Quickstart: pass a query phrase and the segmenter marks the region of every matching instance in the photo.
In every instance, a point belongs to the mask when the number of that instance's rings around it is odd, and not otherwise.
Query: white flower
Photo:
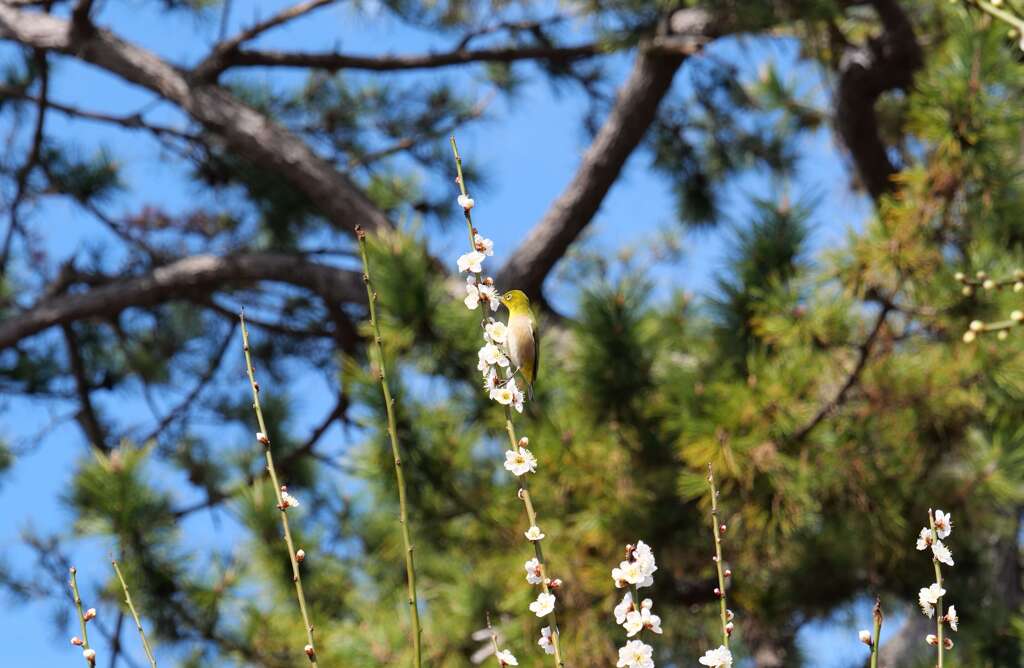
[[[958,617],[954,606],[950,605],[946,614],[945,619],[949,624],[953,631],[958,631]]]
[[[935,646],[938,644],[938,640],[936,634],[927,634],[926,637],[926,643],[930,645]]]
[[[644,628],[644,625],[641,613],[634,610],[627,613],[626,619],[623,625],[627,633],[627,637],[632,637]]]
[[[929,587],[920,589],[919,594],[919,603],[923,612],[927,617],[932,618],[934,614],[935,607],[939,600],[947,591],[937,583],[932,583]]]
[[[622,600],[614,609],[614,614],[616,619],[616,623],[620,625],[624,624],[628,613],[634,609],[634,606],[631,592],[627,591],[624,595]]]
[[[860,630],[858,634],[859,640],[866,645],[871,646],[872,644],[872,639],[871,632],[865,629],[866,630]]]
[[[520,413],[523,412],[525,396],[523,392],[519,389],[514,380],[510,381],[512,393],[512,405],[515,410]]]
[[[654,663],[652,658],[653,648],[639,640],[632,640],[627,643],[626,646],[619,649],[619,657],[615,667],[619,668],[654,668]]]
[[[505,355],[497,346],[492,343],[487,343],[478,350],[478,367],[482,372],[486,366],[493,366],[508,367],[509,361]]]
[[[96,651],[90,648],[83,650],[83,656],[89,663],[94,663],[96,658]]]
[[[486,337],[489,341],[496,344],[501,344],[505,343],[507,335],[507,328],[505,324],[501,322],[491,322],[485,326]]]
[[[471,275],[467,279],[466,289],[467,295],[463,302],[469,310],[474,310],[478,307],[480,299],[480,293],[475,281],[475,277]]]
[[[932,551],[935,559],[950,566],[954,566],[954,563],[951,552],[940,540],[932,545]]]
[[[543,569],[537,558],[533,558],[526,562],[525,561],[526,578],[527,582],[532,585],[537,585],[543,583]]]
[[[482,272],[482,263],[485,258],[484,254],[478,251],[472,251],[459,257],[457,262],[460,273],[468,271],[474,273],[478,273]]]
[[[522,448],[515,450],[508,450],[505,454],[505,458],[504,467],[515,476],[521,476],[527,473],[532,473],[536,472],[537,460],[528,449]]]
[[[934,523],[936,532],[939,538],[943,539],[948,537],[950,535],[952,528],[952,523],[951,514],[947,514],[940,510],[936,510],[934,514]]]
[[[485,285],[479,285],[478,292],[481,299],[486,300],[492,311],[496,311],[500,305],[500,299],[496,289],[491,285]]]
[[[923,551],[932,543],[932,534],[929,527],[925,527],[921,529],[916,545],[916,550]]]
[[[513,666],[518,665],[518,662],[514,655],[508,650],[500,650],[495,655],[501,666]]]
[[[489,239],[485,238],[478,234],[474,234],[474,246],[476,250],[483,253],[487,256],[493,256],[493,241]]]
[[[467,211],[471,209],[475,206],[475,201],[471,198],[465,195],[459,195],[457,199],[458,205]]]
[[[700,664],[714,668],[731,668],[733,660],[731,652],[725,646],[721,646],[715,649],[707,651],[699,660]]]
[[[490,398],[502,405],[508,405],[512,404],[515,398],[515,393],[507,384],[506,385],[492,389],[489,394]]]
[[[546,626],[541,629],[541,636],[537,644],[543,649],[546,654],[554,654],[555,650],[552,635],[552,631],[550,626]]]
[[[484,390],[490,392],[500,387],[501,385],[501,381],[495,368],[495,367],[486,366],[486,367],[483,371],[484,381],[483,386]]]
[[[282,490],[281,495],[281,504],[283,508],[296,507],[301,506],[298,500],[286,491]]]
[[[555,596],[549,593],[541,592],[535,601],[529,604],[530,612],[534,612],[537,617],[543,617],[548,615],[554,610],[555,604]]]
[[[657,634],[661,634],[662,632],[660,616],[653,614],[652,609],[653,603],[651,599],[643,599],[641,610],[641,617],[645,628],[646,628]]]
[[[533,525],[525,532],[525,537],[530,541],[538,541],[542,540],[546,535],[540,531],[539,526]]]

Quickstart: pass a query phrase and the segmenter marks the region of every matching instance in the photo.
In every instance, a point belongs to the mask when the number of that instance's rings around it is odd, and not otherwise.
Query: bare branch
[[[285,9],[266,20],[257,23],[234,36],[217,44],[208,56],[193,69],[192,75],[195,79],[205,81],[214,81],[220,73],[230,66],[230,55],[237,51],[242,44],[255,38],[265,32],[338,0],[306,0],[306,1]]]
[[[437,68],[479,62],[498,62],[507,63],[526,60],[538,60],[556,63],[568,63],[600,55],[605,52],[596,42],[571,46],[519,46],[473,49],[459,48],[452,51],[432,53],[374,56],[366,56],[328,52],[301,52],[262,50],[240,50],[231,56],[231,66],[291,67],[321,69],[333,72],[344,69],[379,71],[394,71]]]
[[[336,227],[351,230],[355,222],[371,228],[391,227],[386,217],[354,183],[314,152],[304,141],[251,107],[242,103],[221,87],[213,85],[192,85],[183,73],[149,51],[124,41],[108,31],[99,29],[85,36],[69,31],[69,21],[38,13],[18,10],[0,3],[0,36],[33,48],[51,50],[79,58],[151,91],[176,104],[210,132],[223,139],[230,149],[261,167],[277,172],[311,200]]]
[[[72,375],[75,381],[76,390],[80,406],[77,417],[90,445],[105,452],[109,449],[106,441],[105,432],[100,423],[91,399],[91,387],[78,341],[71,322],[67,322],[62,325]]]
[[[54,326],[100,316],[109,317],[129,308],[147,307],[169,300],[208,296],[211,290],[235,284],[257,281],[275,281],[303,287],[334,303],[362,303],[360,292],[362,285],[359,273],[311,261],[301,256],[265,253],[255,253],[229,256],[200,255],[188,257],[158,268],[143,276],[111,279],[86,292],[72,295],[64,294],[45,298],[29,309],[5,319],[0,325],[0,350],[13,346],[21,340]]]

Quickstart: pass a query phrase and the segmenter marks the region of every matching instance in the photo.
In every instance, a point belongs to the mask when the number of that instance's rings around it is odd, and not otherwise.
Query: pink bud
[[[89,608],[83,615],[84,620],[87,622],[95,618],[97,615],[95,608]]]
[[[312,660],[315,656],[315,649],[311,644],[307,644],[304,648],[305,654]]]
[[[303,549],[298,549],[295,556],[298,563],[302,563],[304,561],[306,554]]]
[[[952,639],[948,637],[947,637],[945,638],[944,639],[944,647],[946,650],[950,650],[953,648],[954,644]]]
[[[727,527],[724,523],[719,526],[720,533],[724,534],[725,532],[726,534]]]
[[[723,574],[725,578],[731,577],[732,573],[731,569],[726,569]]]
[[[715,587],[713,592],[715,596],[720,597],[722,596],[722,591],[717,587]]]
[[[75,646],[82,646],[84,643],[82,639],[77,636],[75,636],[70,639],[70,643]]]
[[[731,635],[734,629],[734,625],[732,622],[728,622],[725,626],[725,630],[727,635]]]

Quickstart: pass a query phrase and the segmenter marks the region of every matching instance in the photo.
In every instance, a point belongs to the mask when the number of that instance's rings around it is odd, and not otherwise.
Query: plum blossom
[[[931,545],[933,554],[936,560],[943,563],[953,567],[954,563],[951,552],[940,540]]]
[[[526,579],[529,584],[534,585],[540,585],[543,581],[543,568],[537,558],[533,558],[526,562],[525,563]]]
[[[555,651],[554,644],[552,637],[552,631],[550,626],[546,626],[541,629],[541,636],[538,641],[538,645],[543,649],[546,654],[554,654]]]
[[[553,612],[555,605],[555,595],[541,591],[536,600],[529,605],[529,610],[534,613],[537,617],[544,617]]]
[[[922,608],[922,612],[929,618],[933,617],[938,600],[945,595],[946,590],[937,583],[932,583],[929,587],[920,589],[919,594],[919,604]]]
[[[944,539],[946,538],[951,534],[952,526],[951,514],[946,513],[941,510],[936,510],[934,514],[934,524],[936,533],[939,539]]]
[[[713,668],[731,668],[733,660],[730,650],[723,646],[719,646],[717,649],[709,650],[699,659],[699,664]]]
[[[508,650],[503,650],[496,652],[495,656],[502,667],[507,666],[514,666],[518,665],[518,662],[514,655]]]
[[[504,468],[516,476],[521,476],[527,473],[536,473],[537,459],[527,448],[518,448],[515,450],[510,450],[506,451],[505,456]]]
[[[474,246],[477,251],[482,253],[486,256],[493,256],[493,240],[483,237],[479,234],[474,234]]]
[[[457,263],[460,273],[469,272],[477,274],[482,273],[482,263],[486,256],[482,253],[478,251],[472,251],[462,255],[458,258]]]
[[[539,527],[533,524],[524,534],[527,539],[532,542],[539,541],[545,538],[545,534],[541,531]]]
[[[615,667],[619,668],[654,668],[654,663],[652,658],[653,648],[639,640],[631,640],[623,647],[619,649],[619,657]]]

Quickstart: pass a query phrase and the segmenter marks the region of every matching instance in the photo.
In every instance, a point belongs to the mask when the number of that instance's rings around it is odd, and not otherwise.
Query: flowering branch
[[[487,316],[487,307],[496,312],[499,304],[498,294],[492,278],[483,275],[482,264],[487,257],[493,255],[493,242],[479,235],[473,224],[471,212],[476,203],[470,197],[464,180],[461,160],[454,135],[451,144],[457,172],[457,181],[460,191],[458,202],[464,213],[471,251],[458,259],[459,271],[468,272],[466,306],[473,310],[483,303],[481,325],[484,330],[485,345],[480,349],[478,367],[483,374],[490,398],[503,405],[505,410],[505,426],[510,448],[506,453],[505,468],[516,477],[519,485],[518,497],[523,503],[530,527],[524,536],[534,545],[534,558],[525,563],[527,583],[539,585],[541,591],[529,608],[538,618],[550,617],[550,625],[543,628],[538,643],[546,653],[553,655],[556,667],[564,668],[560,645],[560,632],[555,611],[556,598],[552,591],[557,590],[561,583],[559,579],[550,578],[541,542],[546,537],[540,529],[529,488],[526,474],[536,472],[537,460],[527,447],[530,441],[525,437],[517,438],[513,420],[513,408],[521,414],[525,398],[516,382],[509,358],[501,347],[506,345],[507,327]]]
[[[998,19],[1011,26],[1011,30],[1015,32],[1015,36],[1021,36],[1024,32],[1024,19],[1000,8],[1004,0],[992,0],[991,2],[984,0],[968,0],[973,4],[986,13],[997,19]],[[1024,37],[1021,37],[1020,47],[1024,50]]]
[[[945,615],[942,612],[945,592],[940,563],[944,563],[950,566],[954,565],[951,551],[940,540],[950,535],[952,528],[951,516],[943,511],[929,509],[929,526],[921,529],[916,545],[917,549],[922,551],[930,548],[936,581],[927,588],[922,588],[919,593],[919,604],[927,617],[936,619],[936,633],[926,636],[926,643],[937,647],[937,668],[943,668],[944,651],[953,649],[953,640],[944,635],[944,627],[947,622],[953,631],[957,631],[958,619],[955,607],[950,605]]]
[[[883,616],[880,604],[880,598],[876,597],[876,601],[873,610],[873,631],[869,631],[865,629],[859,631],[859,640],[870,647],[870,668],[877,668],[879,641],[881,628],[883,620]]]
[[[306,553],[300,550],[301,556],[296,551],[291,534],[287,513],[287,508],[299,506],[298,501],[287,492],[286,486],[279,484],[272,453],[270,441],[259,399],[260,385],[256,380],[252,361],[244,311],[240,315],[241,330],[246,368],[252,391],[254,408],[259,429],[256,438],[264,447],[266,467],[274,489],[283,528],[284,537],[292,569],[293,580],[307,638],[304,651],[313,668],[317,668],[316,652],[313,635],[313,626],[309,620],[299,565]]]
[[[83,606],[79,591],[77,584],[77,569],[73,566],[69,568],[70,576],[70,586],[73,596],[73,600],[76,607],[81,629],[81,637],[75,636],[71,638],[71,644],[82,648],[83,657],[90,668],[94,668],[96,661],[96,652],[89,646],[87,626],[88,622],[96,617],[96,610],[93,608],[83,611]]]
[[[625,551],[626,559],[613,569],[611,574],[617,588],[630,587],[613,611],[618,624],[625,628],[629,639],[647,630],[657,634],[662,634],[660,617],[652,613],[653,601],[649,598],[641,600],[638,594],[638,589],[653,585],[653,574],[658,568],[651,548],[642,541],[638,541],[636,545],[627,545]],[[639,639],[627,641],[625,646],[618,650],[617,668],[654,668],[653,648]]]
[[[494,652],[495,657],[499,664],[500,668],[505,668],[508,666],[514,666],[518,665],[518,661],[511,651],[507,650],[500,650],[499,647],[497,634],[494,630],[491,621],[489,612],[485,613],[487,629],[490,633],[490,638]]]
[[[126,582],[120,569],[117,561],[112,559],[111,562],[119,580],[125,597],[125,601],[135,622],[144,650],[152,668],[156,668],[157,664],[146,636],[141,623],[140,618],[132,601]]]
[[[422,632],[419,617],[416,588],[416,577],[414,561],[414,549],[411,538],[408,519],[406,488],[398,439],[394,403],[387,380],[381,331],[376,315],[377,294],[372,285],[366,243],[366,232],[357,225],[355,229],[364,270],[363,279],[366,286],[370,318],[372,323],[379,378],[387,416],[387,429],[390,439],[400,506],[399,517],[405,551],[405,562],[407,577],[408,601],[412,622],[414,665],[418,668],[422,665],[421,650],[421,638]]]
[[[732,611],[727,608],[726,579],[732,576],[731,570],[723,568],[722,538],[727,528],[726,524],[720,522],[719,518],[717,501],[719,493],[715,485],[712,466],[709,462],[707,480],[710,488],[712,508],[711,512],[715,551],[713,559],[717,569],[718,586],[714,591],[715,596],[719,598],[720,608],[720,618],[722,629],[722,645],[716,649],[710,650],[699,660],[701,664],[715,668],[730,668],[733,661],[729,643],[730,637],[734,628]]]

